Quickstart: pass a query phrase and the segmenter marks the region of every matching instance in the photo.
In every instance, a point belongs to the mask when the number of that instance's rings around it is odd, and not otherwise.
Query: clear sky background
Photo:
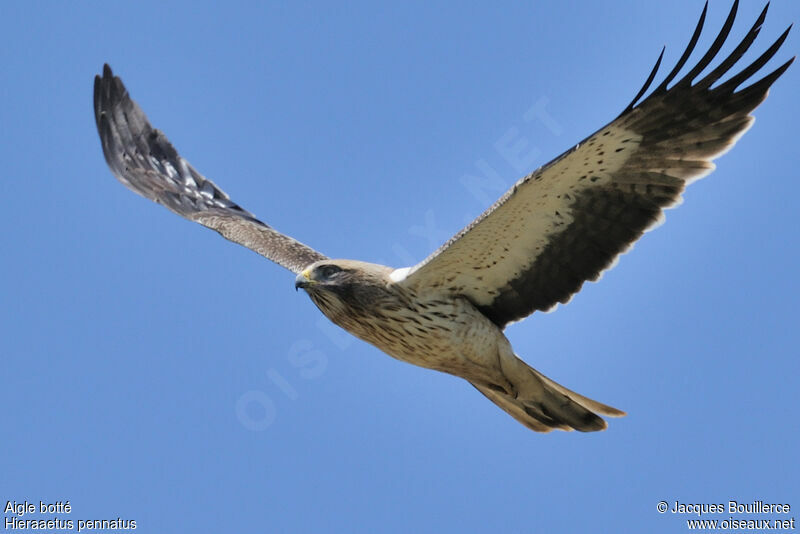
[[[682,53],[702,9],[700,1],[658,2],[372,3],[210,4],[178,2],[4,2],[0,4],[0,199],[0,300],[0,399],[5,415],[0,440],[0,500],[71,501],[71,519],[135,519],[141,532],[683,532],[686,518],[656,512],[657,502],[787,502],[800,517],[798,453],[798,299],[798,242],[800,66],[795,65],[776,83],[750,131],[709,177],[689,187],[683,204],[597,284],[588,284],[569,305],[514,325],[507,332],[517,352],[536,368],[574,390],[629,412],[603,432],[536,434],[525,429],[460,379],[402,364],[329,324],[303,293],[293,291],[293,274],[129,192],[113,178],[103,161],[91,107],[93,77],[108,61],[149,116],[194,166],[260,218],[329,255],[404,266],[420,260],[501,194],[501,187],[469,188],[470,178],[493,172],[503,187],[567,149],[617,115],[639,89],[665,43],[668,69]],[[800,21],[800,2],[777,0],[748,59],[754,59],[791,23]],[[722,24],[731,3],[713,0],[699,49],[705,50]],[[725,54],[755,21],[763,2],[744,1]],[[776,67],[800,50],[796,31],[768,67]],[[502,147],[527,142],[524,161],[510,159]]]

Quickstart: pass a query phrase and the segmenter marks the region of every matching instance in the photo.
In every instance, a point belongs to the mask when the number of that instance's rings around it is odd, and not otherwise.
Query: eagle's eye
[[[331,277],[337,273],[341,271],[341,268],[335,265],[324,265],[319,268],[319,272],[322,277],[323,278],[327,279]]]

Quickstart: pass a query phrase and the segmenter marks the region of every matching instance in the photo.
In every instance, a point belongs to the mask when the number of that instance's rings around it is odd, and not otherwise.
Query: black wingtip
[[[701,29],[704,24],[707,15],[709,4],[709,0],[706,0],[704,7],[701,13],[700,19],[699,20],[698,25]]]
[[[671,72],[667,75],[659,86],[654,89],[653,94],[657,94],[666,92],[669,85],[686,63],[694,50],[696,45],[703,30],[708,8],[708,0],[705,4],[702,12],[691,38],[686,48],[680,58]]]
[[[770,2],[767,2],[762,11],[760,16],[758,20],[763,24],[763,22],[765,19],[770,6]]]
[[[751,28],[742,40],[730,54],[714,69],[701,80],[697,82],[697,86],[703,88],[708,88],[728,72],[728,70],[740,60],[754,42],[762,29],[768,9],[768,4],[763,10]]]
[[[761,101],[765,98],[771,86],[789,67],[794,61],[795,57],[793,57],[776,69],[751,85],[737,92],[738,93],[761,94]]]
[[[796,58],[795,55],[783,64],[757,82],[754,83],[753,86],[761,84],[762,85],[771,86],[774,81],[778,79],[792,64]]]
[[[709,1],[706,0],[698,23],[687,47],[676,65],[666,77],[651,93],[647,98],[660,96],[673,89],[681,90],[692,88],[707,90],[727,73],[729,69],[741,59],[759,34],[765,21],[770,2],[766,3],[757,19],[745,37],[729,55],[721,63],[702,79],[696,82],[694,81],[714,59],[719,52],[730,33],[738,12],[739,0],[735,0],[719,33],[709,48],[693,68],[670,88],[669,85],[686,63],[693,51],[702,31],[707,14]],[[762,67],[780,48],[793,26],[792,23],[781,36],[757,59],[737,74],[712,90],[717,94],[735,91],[737,87],[746,81]],[[793,61],[792,59],[756,83],[762,89],[765,83],[770,83],[779,77]],[[647,82],[631,104],[621,113],[623,115],[633,110],[639,103],[656,72],[651,72]]]
[[[692,81],[710,64],[719,52],[731,31],[738,11],[739,0],[735,0],[731,9],[719,33],[706,53],[690,71],[685,77],[676,83],[686,85],[691,85]]]
[[[767,15],[770,3],[767,3],[760,14],[753,26],[750,32],[756,32],[760,31],[760,30],[763,25]]]
[[[732,92],[762,68],[778,51],[787,37],[792,27],[791,24],[768,49],[749,65],[737,74],[715,88],[714,91],[718,93]]]
[[[664,45],[658,58],[650,74],[642,87],[626,108],[624,110],[621,114],[622,115],[631,111],[638,101],[645,93],[653,81],[656,75],[661,63],[666,49],[666,45]]]
[[[94,107],[96,123],[98,131],[102,133],[102,117],[106,115],[113,107],[128,98],[126,88],[120,79],[114,75],[109,63],[104,63],[102,70],[102,75],[95,75],[94,82]]]

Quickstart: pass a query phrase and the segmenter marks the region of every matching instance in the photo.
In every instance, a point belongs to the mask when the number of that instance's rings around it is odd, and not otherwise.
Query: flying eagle
[[[295,287],[304,289],[319,309],[334,323],[399,360],[462,377],[522,424],[535,431],[566,430],[595,431],[607,428],[604,416],[623,416],[624,412],[577,394],[531,368],[516,355],[502,330],[510,323],[569,301],[587,280],[595,280],[650,227],[661,221],[662,210],[678,203],[685,186],[715,169],[712,160],[731,148],[755,120],[749,114],[766,98],[770,86],[785,72],[794,58],[756,81],[746,84],[775,54],[788,35],[789,28],[759,57],[721,82],[751,46],[765,21],[768,4],[742,41],[711,72],[699,77],[720,51],[732,27],[738,6],[737,0],[709,51],[683,77],[672,83],[694,49],[704,25],[707,3],[685,52],[667,76],[644,98],[656,75],[664,50],[641,90],[617,118],[551,162],[523,177],[485,212],[418,265],[398,269],[359,261],[332,259],[265,224],[237,204],[181,157],[161,131],[152,128],[146,117],[107,64],[94,83],[95,118],[105,158],[113,174],[128,188],[184,217],[205,226],[296,273]]]

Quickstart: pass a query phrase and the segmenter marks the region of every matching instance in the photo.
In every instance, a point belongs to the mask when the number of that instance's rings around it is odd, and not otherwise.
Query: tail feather
[[[607,427],[606,421],[596,414],[614,417],[624,416],[624,412],[576,393],[553,381],[515,357],[517,363],[513,373],[506,373],[506,377],[516,391],[506,393],[497,388],[472,383],[481,393],[529,429],[539,432],[548,432],[554,429],[588,432],[603,430]]]
[[[627,415],[624,411],[615,408],[586,397],[575,392],[557,383],[532,368],[530,369],[535,373],[550,387],[568,397],[582,406],[587,409],[600,414],[611,417],[621,417]]]

